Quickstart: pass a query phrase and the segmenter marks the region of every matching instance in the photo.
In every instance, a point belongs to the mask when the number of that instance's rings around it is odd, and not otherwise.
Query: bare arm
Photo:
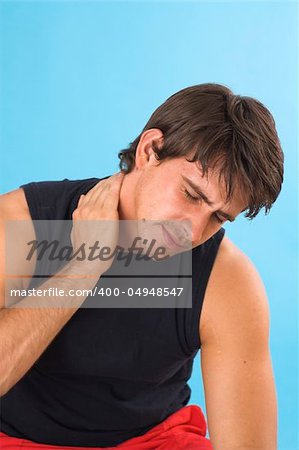
[[[60,297],[43,295],[42,297],[25,297],[10,308],[4,308],[0,310],[0,356],[1,366],[0,395],[2,396],[21,379],[45,350],[54,338],[80,307],[87,296],[87,292],[85,295],[73,297]],[[40,285],[37,289],[58,288],[67,293],[70,289],[78,289],[82,290],[92,289],[101,275],[100,270],[97,278],[91,277],[74,279],[68,277],[80,273],[80,264],[70,263],[57,273],[65,277],[61,278],[53,277]],[[57,305],[49,307],[53,304]]]
[[[209,433],[214,450],[277,450],[277,404],[274,378],[269,347],[269,308],[263,283],[250,260],[240,250],[236,249],[228,254],[221,253],[217,258],[207,289],[204,321],[199,328],[202,342],[201,355],[201,363],[204,385]]]
[[[1,197],[0,204],[2,223],[0,230],[0,268],[1,272],[0,285],[1,290],[0,295],[0,357],[0,395],[2,396],[21,379],[44,351],[63,327],[78,309],[87,296],[73,297],[53,297],[49,299],[45,297],[35,298],[27,297],[7,309],[5,306],[4,233],[3,223],[7,220],[28,219],[28,210],[23,203],[24,199],[23,194],[19,193],[13,195],[9,193]],[[73,215],[73,219],[79,220],[116,218],[121,184],[123,177],[114,177],[100,182],[84,196],[80,200],[79,205]],[[82,280],[82,263],[74,261],[64,266],[58,273],[60,277],[52,277],[38,287],[42,289],[56,287],[66,292],[70,289],[91,289],[96,283],[101,274],[107,270],[107,264],[103,265],[101,261],[84,264],[84,273],[86,277]],[[72,241],[75,250],[74,241],[78,247],[84,238],[79,228],[72,227]],[[15,217],[11,206],[16,196],[19,203],[18,211],[23,211],[21,216]],[[17,278],[14,287],[25,288]],[[18,262],[18,269],[20,274],[25,273],[22,269],[22,262]],[[110,189],[105,189],[104,184],[111,184]],[[109,194],[109,199],[103,200]],[[49,304],[56,306],[49,308]],[[104,207],[104,203],[110,207]]]

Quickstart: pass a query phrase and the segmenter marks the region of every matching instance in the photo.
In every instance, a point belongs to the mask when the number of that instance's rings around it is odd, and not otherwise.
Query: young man
[[[184,89],[172,96],[154,112],[142,132],[128,149],[119,152],[121,173],[102,179],[30,183],[1,196],[2,244],[4,248],[4,224],[8,220],[27,220],[30,225],[23,241],[29,242],[39,234],[31,220],[73,220],[71,243],[76,251],[82,242],[92,243],[98,236],[82,232],[81,220],[106,221],[133,220],[141,226],[153,220],[160,224],[156,236],[174,254],[182,253],[188,238],[192,245],[192,309],[171,308],[80,308],[85,298],[79,299],[75,307],[70,301],[60,308],[32,308],[28,298],[22,299],[12,308],[5,307],[4,275],[1,280],[0,345],[1,429],[0,438],[5,448],[22,444],[29,448],[58,446],[136,449],[158,449],[273,450],[277,448],[277,405],[269,345],[269,308],[263,283],[252,263],[224,233],[222,226],[227,220],[232,221],[243,211],[252,220],[264,206],[267,213],[280,192],[283,178],[283,155],[271,113],[258,100],[234,95],[228,88],[215,84],[203,84]],[[190,397],[189,380],[194,358],[200,350],[210,440],[205,437],[206,425],[200,408],[194,405],[186,406]],[[83,269],[71,261],[60,272],[60,278],[49,279],[41,286],[70,288],[77,285],[74,277]],[[88,274],[100,279],[115,263],[96,260],[83,267]],[[17,264],[18,274],[34,274],[36,260]],[[118,227],[112,227],[104,240],[113,248],[118,242]],[[32,279],[14,279],[14,285],[27,289]],[[20,244],[19,261],[25,261],[26,248]],[[85,286],[94,287],[95,278],[86,277]],[[1,253],[1,273],[5,274],[3,249]]]

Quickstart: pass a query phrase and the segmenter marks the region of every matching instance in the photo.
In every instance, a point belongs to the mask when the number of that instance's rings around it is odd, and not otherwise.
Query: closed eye
[[[201,200],[201,198],[200,197],[196,197],[192,196],[185,188],[184,193],[184,194],[186,197],[187,198],[191,201],[196,202],[199,200]]]
[[[199,202],[197,201],[202,200],[201,197],[195,197],[190,194],[190,192],[185,189],[184,190],[184,194],[187,199],[194,203]],[[222,220],[215,212],[213,215],[213,216],[216,221],[221,224],[223,224],[226,220],[227,219]]]

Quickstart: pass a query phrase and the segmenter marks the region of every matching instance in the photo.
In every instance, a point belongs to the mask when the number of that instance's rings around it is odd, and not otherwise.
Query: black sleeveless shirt
[[[140,436],[188,403],[191,393],[188,381],[192,373],[193,361],[201,345],[199,335],[199,321],[206,287],[218,249],[225,232],[222,228],[203,244],[192,249],[192,308],[79,308],[27,373],[1,399],[0,417],[1,431],[8,435],[47,444],[67,446],[104,447],[115,446],[133,437]],[[71,220],[81,194],[85,194],[101,179],[90,178],[82,180],[72,180],[33,182],[20,186],[24,189],[32,220]]]

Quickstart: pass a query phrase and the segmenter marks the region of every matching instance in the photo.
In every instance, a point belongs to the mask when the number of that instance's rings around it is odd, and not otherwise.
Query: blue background
[[[7,192],[28,181],[90,178],[105,176],[118,170],[117,152],[125,147],[136,137],[155,108],[173,93],[187,86],[205,82],[217,82],[228,85],[235,93],[256,97],[268,107],[274,116],[286,159],[283,191],[267,217],[263,212],[251,223],[241,216],[235,224],[226,225],[227,234],[252,260],[263,278],[268,294],[271,313],[271,349],[278,396],[279,418],[279,450],[296,450],[297,446],[297,305],[296,301],[297,251],[297,152],[297,5],[290,2],[220,2],[48,2],[6,2],[0,3],[1,99],[0,117],[1,179],[1,192]],[[193,391],[191,402],[199,404],[205,410],[199,359],[197,355],[191,382]]]

